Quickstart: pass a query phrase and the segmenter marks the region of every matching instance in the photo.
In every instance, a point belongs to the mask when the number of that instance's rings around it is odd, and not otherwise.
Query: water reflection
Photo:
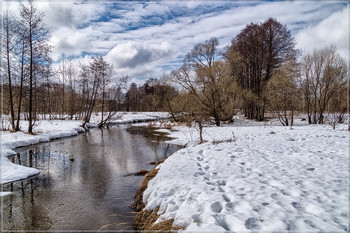
[[[152,133],[133,129],[128,131],[122,126],[115,126],[108,129],[102,130],[96,129],[79,136],[37,145],[29,148],[17,149],[18,154],[10,158],[14,163],[36,168],[41,171],[40,175],[32,179],[24,181],[7,184],[3,186],[4,191],[13,191],[12,195],[3,197],[3,230],[98,230],[102,228],[106,230],[131,230],[133,213],[129,206],[143,177],[126,176],[142,169],[152,169],[150,162],[161,160],[178,149],[176,146],[168,146],[159,138],[153,137]]]

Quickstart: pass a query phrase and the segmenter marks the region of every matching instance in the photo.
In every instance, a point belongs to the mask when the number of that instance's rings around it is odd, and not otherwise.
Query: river
[[[3,186],[3,191],[12,191],[11,195],[2,198],[2,222],[4,230],[24,230],[28,231],[41,230],[74,232],[87,231],[93,232],[102,231],[120,231],[133,230],[132,224],[134,213],[130,207],[133,197],[141,182],[144,177],[132,175],[142,169],[150,170],[154,167],[150,162],[159,161],[175,152],[179,147],[164,143],[164,137],[148,129],[132,128],[124,126],[113,126],[108,129],[93,129],[86,133],[77,136],[17,149],[17,155],[10,158],[14,163],[36,168],[41,171],[40,175],[28,180],[11,183]]]

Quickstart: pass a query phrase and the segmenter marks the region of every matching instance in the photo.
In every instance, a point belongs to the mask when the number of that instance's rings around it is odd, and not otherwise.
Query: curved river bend
[[[37,168],[41,171],[40,175],[32,179],[7,184],[3,186],[4,191],[13,191],[11,195],[3,197],[2,201],[3,209],[2,218],[3,230],[25,230],[29,231],[40,230],[75,232],[86,231],[92,232],[103,231],[132,231],[133,211],[129,206],[133,202],[133,197],[143,178],[139,176],[132,176],[136,172],[145,169],[149,170],[154,167],[149,162],[159,161],[175,152],[180,147],[163,143],[161,136],[147,129],[132,128],[127,130],[125,126],[113,126],[108,129],[93,129],[86,133],[73,137],[58,140],[29,147],[17,149],[18,154],[10,158],[15,163]]]

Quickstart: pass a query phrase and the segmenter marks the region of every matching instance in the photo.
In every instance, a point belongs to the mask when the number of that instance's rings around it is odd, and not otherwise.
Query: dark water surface
[[[21,230],[32,231],[41,230],[75,232],[87,231],[91,232],[116,231],[132,231],[133,211],[129,206],[133,202],[133,197],[143,178],[143,177],[131,175],[143,169],[149,170],[154,167],[148,163],[160,160],[176,151],[179,147],[162,143],[163,138],[146,129],[132,128],[127,130],[125,126],[114,126],[104,130],[94,129],[84,134],[51,142],[23,148],[17,150],[18,154],[10,158],[14,163],[37,168],[41,171],[40,175],[32,179],[7,184],[3,186],[4,191],[13,191],[11,195],[3,197],[2,218],[3,230]]]

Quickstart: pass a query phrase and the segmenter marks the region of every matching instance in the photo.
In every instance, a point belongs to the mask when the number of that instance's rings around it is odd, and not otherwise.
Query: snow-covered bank
[[[150,121],[154,121],[164,119],[168,119],[170,116],[170,114],[166,112],[118,112],[110,119],[109,123],[114,124],[125,124],[141,122]],[[97,124],[100,121],[101,117],[100,113],[96,113],[91,116],[91,121],[89,121]]]
[[[0,184],[12,182],[18,180],[25,179],[31,176],[39,174],[39,170],[14,164],[8,160],[8,156],[16,154],[13,150],[18,147],[23,147],[43,142],[47,142],[51,140],[65,137],[74,136],[85,131],[85,129],[81,127],[82,121],[66,120],[41,120],[36,122],[33,130],[34,136],[23,132],[18,132],[12,133],[8,131],[0,131],[1,135],[1,144],[0,159],[1,175]],[[112,118],[110,123],[124,124],[142,121],[146,121],[167,118],[169,114],[162,112],[153,112],[135,113],[119,112]],[[100,120],[100,114],[98,113],[92,115],[91,123],[86,125],[89,127],[97,127],[97,124]],[[26,130],[28,127],[28,121],[21,121],[21,129]],[[4,125],[9,125],[8,123]]]
[[[213,127],[205,128],[204,137],[208,142],[200,145],[194,145],[198,140],[198,131],[182,127],[173,127],[179,131],[174,132],[168,131],[171,137],[176,138],[173,143],[184,144],[189,143],[187,148],[180,150],[171,156],[161,165],[157,176],[149,182],[148,187],[144,193],[143,200],[148,210],[153,210],[159,206],[159,221],[175,218],[174,225],[186,227],[186,232],[195,231],[199,232],[210,231],[273,231],[277,232],[288,231],[304,231],[345,232],[349,231],[349,189],[348,177],[349,171],[349,133],[345,126],[333,131],[329,126],[306,126],[295,126],[292,131],[288,127],[268,126],[230,127]]]
[[[82,122],[76,121],[62,121],[58,120],[48,121],[42,120],[44,121],[38,121],[35,126],[33,131],[35,135],[31,135],[23,132],[18,132],[12,133],[8,131],[1,131],[1,177],[0,184],[12,182],[18,180],[25,179],[31,176],[39,174],[39,170],[14,164],[6,157],[16,154],[13,150],[18,147],[22,147],[43,142],[47,142],[51,140],[59,138],[72,136],[76,135],[81,132],[85,132],[85,129],[80,126]],[[23,121],[21,127],[22,128],[27,128],[28,121]]]

